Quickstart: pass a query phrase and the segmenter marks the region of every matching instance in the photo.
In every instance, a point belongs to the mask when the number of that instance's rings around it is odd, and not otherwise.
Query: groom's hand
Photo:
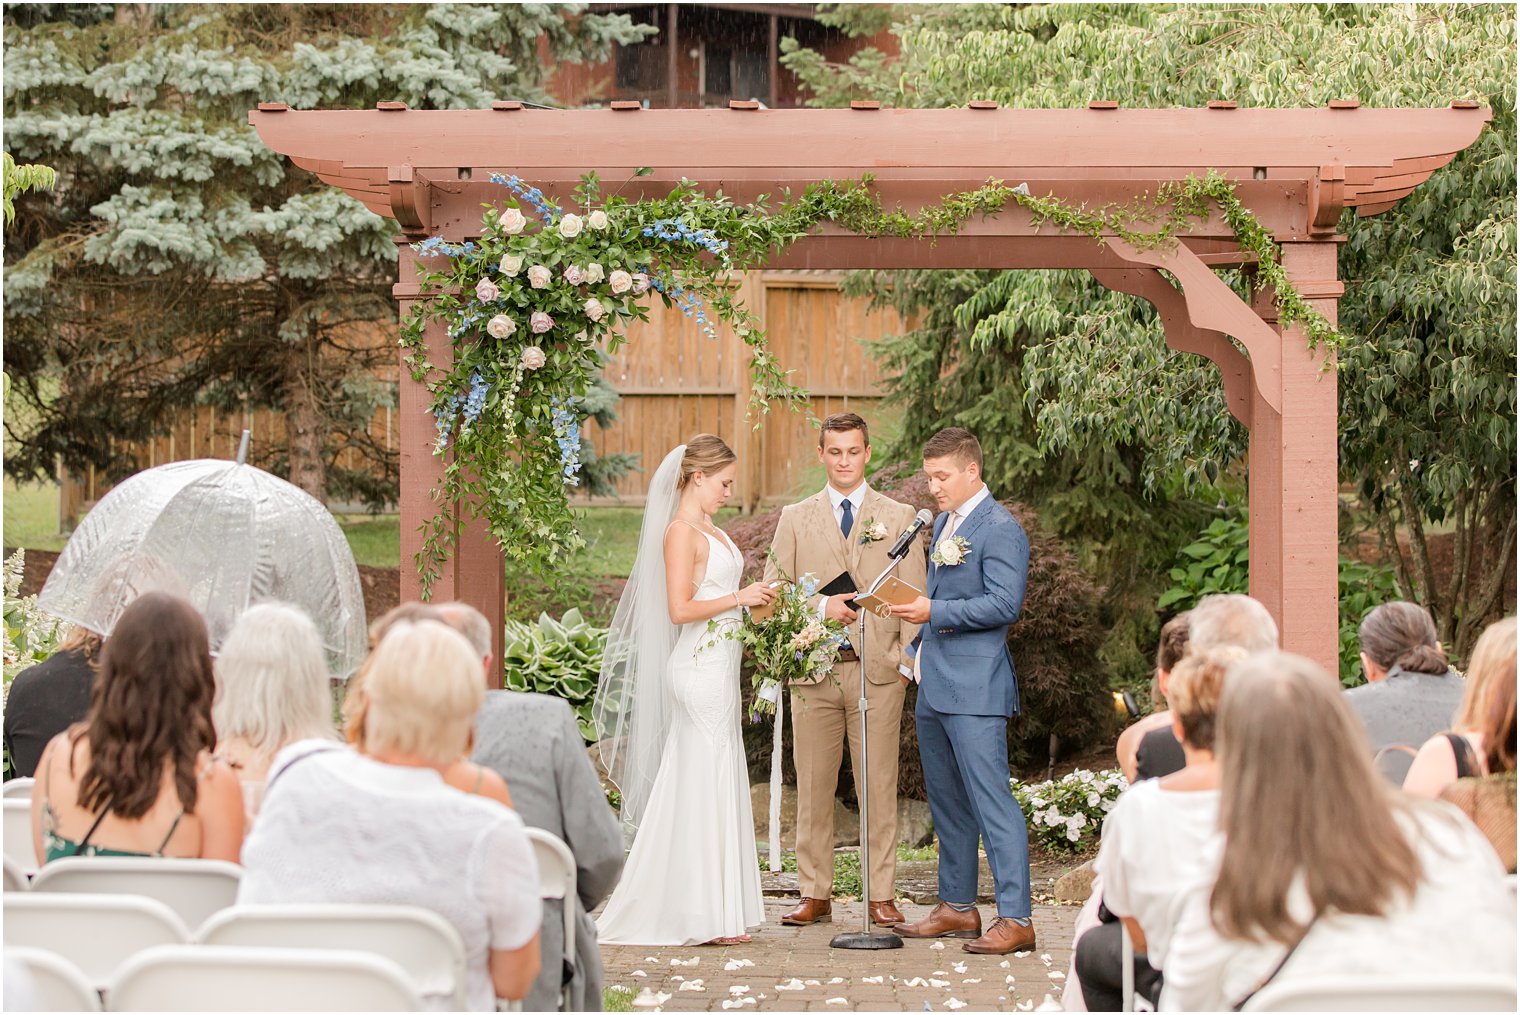
[[[857,611],[850,605],[856,594],[842,594],[828,597],[824,612],[827,619],[838,621],[847,625],[854,623],[858,615]]]
[[[929,621],[931,614],[931,601],[924,596],[920,596],[906,604],[890,606],[891,615],[912,624],[921,625]]]

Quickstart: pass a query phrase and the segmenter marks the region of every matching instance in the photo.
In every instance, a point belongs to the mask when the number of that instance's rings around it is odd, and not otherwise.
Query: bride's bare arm
[[[664,548],[668,609],[672,623],[678,626],[711,619],[740,605],[753,606],[768,603],[774,595],[767,582],[756,582],[734,593],[727,593],[715,599],[695,599],[694,595],[699,583],[695,578],[698,566],[706,563],[708,547],[706,538],[690,525],[675,523],[666,531]]]

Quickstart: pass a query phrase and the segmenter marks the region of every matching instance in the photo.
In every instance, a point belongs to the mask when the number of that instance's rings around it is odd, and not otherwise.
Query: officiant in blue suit
[[[924,467],[941,513],[935,522],[926,596],[891,610],[904,621],[922,625],[912,647],[914,677],[919,685],[915,715],[923,771],[939,846],[939,904],[922,920],[893,927],[902,937],[970,937],[963,950],[983,954],[1002,954],[1033,948],[1027,830],[1024,816],[1011,793],[1006,723],[1018,711],[1018,687],[1007,645],[1008,628],[1020,615],[1025,593],[1029,553],[1028,537],[1016,519],[992,497],[981,477],[982,451],[973,433],[957,426],[936,433],[924,446]],[[984,931],[977,906],[978,842],[984,844],[995,885],[996,917]]]

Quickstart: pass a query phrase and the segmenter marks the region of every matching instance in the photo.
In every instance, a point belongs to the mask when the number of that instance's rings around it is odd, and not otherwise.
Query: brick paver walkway
[[[1069,962],[1071,934],[1077,908],[1037,905],[1033,911],[1039,946],[1033,952],[1004,957],[972,955],[961,951],[962,940],[905,941],[903,949],[868,951],[831,949],[828,942],[837,933],[861,929],[860,902],[834,902],[835,923],[802,928],[781,926],[779,917],[794,904],[792,900],[767,898],[767,923],[744,945],[665,948],[602,945],[607,985],[629,986],[637,996],[635,1011],[720,1011],[724,1010],[785,1011],[882,1010],[923,1011],[1032,1010],[1050,996],[1059,1000]],[[902,905],[905,917],[911,922],[927,914],[929,905]],[[984,921],[994,911],[983,906]]]

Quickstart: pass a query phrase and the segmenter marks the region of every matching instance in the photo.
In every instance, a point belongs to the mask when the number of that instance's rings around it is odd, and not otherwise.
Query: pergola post
[[[1333,363],[1324,349],[1310,349],[1302,326],[1295,324],[1282,331],[1280,366],[1280,411],[1269,404],[1253,386],[1249,450],[1250,594],[1265,604],[1279,624],[1283,649],[1311,658],[1332,673],[1338,673],[1338,489],[1337,380]],[[1282,243],[1282,264],[1299,293],[1334,325],[1343,286],[1337,279],[1336,242],[1328,240]],[[1277,322],[1272,292],[1264,291],[1254,300],[1257,313],[1271,325]]]
[[[444,459],[434,454],[436,427],[426,386],[412,379],[403,359],[399,377],[400,535],[400,598],[402,602],[422,600],[422,576],[412,564],[423,543],[423,528],[441,508],[434,491],[443,487]],[[504,557],[492,538],[483,518],[473,516],[467,504],[452,506],[453,523],[458,533],[458,544],[430,591],[433,602],[462,601],[481,611],[492,625],[492,659],[500,663],[502,646],[501,622],[505,608]],[[416,274],[424,261],[410,246],[413,237],[398,237],[398,282],[393,288],[404,321],[421,294]],[[433,362],[445,368],[454,360],[454,344],[443,322],[431,321],[424,332],[428,354]]]

